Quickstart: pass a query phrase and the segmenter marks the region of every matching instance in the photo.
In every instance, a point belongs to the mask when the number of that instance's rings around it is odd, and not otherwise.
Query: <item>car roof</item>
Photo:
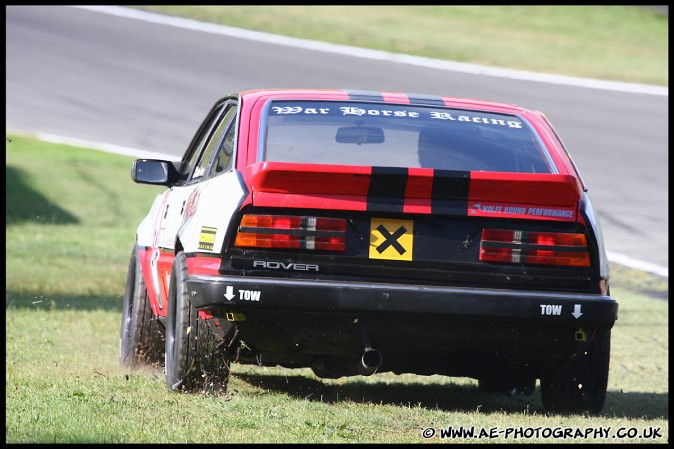
[[[238,94],[242,102],[254,102],[259,99],[270,100],[312,100],[335,101],[358,101],[420,105],[450,107],[465,109],[471,109],[498,113],[515,114],[526,114],[534,111],[512,104],[457,97],[399,92],[375,91],[343,89],[300,89],[282,88],[280,89],[261,89],[245,91]]]

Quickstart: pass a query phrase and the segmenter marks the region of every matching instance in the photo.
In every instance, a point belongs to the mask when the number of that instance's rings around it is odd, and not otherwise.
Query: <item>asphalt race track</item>
[[[6,128],[13,132],[48,134],[180,156],[206,112],[218,98],[230,92],[267,87],[326,87],[436,94],[507,102],[543,111],[555,126],[581,170],[602,223],[610,260],[636,264],[668,276],[668,88],[630,89],[601,85],[589,87],[475,73],[381,58],[363,57],[358,51],[334,53],[322,47],[297,47],[281,39],[269,42],[139,20],[86,9],[63,6],[6,6]]]

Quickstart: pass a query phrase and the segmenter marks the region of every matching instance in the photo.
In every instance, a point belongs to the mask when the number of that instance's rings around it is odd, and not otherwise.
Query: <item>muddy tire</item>
[[[164,357],[164,329],[152,312],[148,298],[147,289],[142,275],[136,247],[131,254],[128,270],[125,293],[123,302],[120,338],[120,351],[119,356],[121,365],[132,368],[148,365],[162,364]]]
[[[587,412],[595,414],[599,413],[603,408],[606,396],[609,369],[611,330],[599,330],[592,342],[588,344],[584,352],[579,355],[567,366],[560,368],[548,368],[541,380],[541,390],[543,403],[546,410],[557,413],[580,413]]]
[[[198,311],[193,308],[187,290],[187,274],[186,255],[182,252],[178,252],[174,260],[169,288],[166,325],[165,362],[166,385],[170,390],[191,393],[203,392],[208,394],[217,395],[225,393],[229,378],[229,360],[221,342],[206,321],[200,318]]]

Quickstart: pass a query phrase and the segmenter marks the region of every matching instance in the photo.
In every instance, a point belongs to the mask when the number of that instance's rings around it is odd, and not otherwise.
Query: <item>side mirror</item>
[[[355,127],[342,127],[337,130],[336,138],[336,142],[341,143],[353,143],[357,144],[378,143],[383,143],[385,139],[383,130],[381,128],[371,127],[363,127],[357,126]]]
[[[157,185],[171,186],[179,179],[179,174],[172,162],[162,160],[146,159],[137,159],[133,164],[131,174],[132,180],[137,183]]]

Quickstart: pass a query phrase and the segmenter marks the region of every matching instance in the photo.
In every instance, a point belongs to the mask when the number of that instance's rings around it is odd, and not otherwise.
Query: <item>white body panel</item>
[[[230,219],[241,203],[247,193],[236,171],[230,171],[199,184],[172,188],[156,197],[149,213],[143,220],[137,229],[137,241],[140,246],[151,247],[155,250],[161,248],[171,250],[175,249],[176,238],[180,240],[186,252],[197,252],[218,253],[221,248]],[[215,241],[211,250],[199,249],[199,244],[202,226],[216,228]]]
[[[230,220],[240,206],[247,192],[236,171],[230,171],[199,184],[198,190],[194,192],[194,203],[195,211],[192,216],[188,214],[192,211],[188,211],[177,233],[185,252],[220,253],[226,232],[230,224]],[[202,232],[202,227],[215,228],[215,234],[212,249],[199,248]]]

